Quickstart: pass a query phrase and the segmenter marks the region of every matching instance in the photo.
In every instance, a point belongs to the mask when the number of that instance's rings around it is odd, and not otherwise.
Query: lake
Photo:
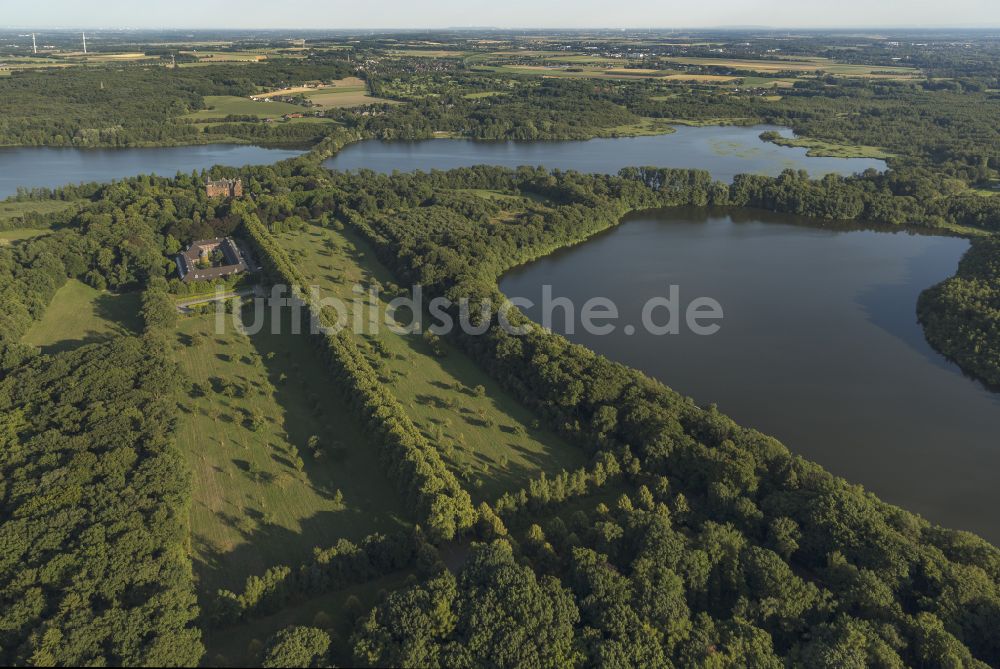
[[[762,125],[751,127],[724,126],[678,127],[674,134],[640,137],[597,139],[585,141],[494,142],[442,139],[408,142],[387,142],[368,140],[352,144],[324,163],[327,167],[344,170],[366,168],[382,172],[443,169],[480,164],[515,166],[536,165],[587,172],[614,173],[626,166],[690,167],[709,170],[715,178],[728,181],[737,173],[758,173],[776,175],[786,168],[805,169],[817,176],[828,173],[849,174],[870,168],[885,170],[886,164],[882,160],[807,157],[806,149],[780,146],[758,139],[761,133],[772,129],[790,137],[788,129]],[[301,154],[302,150],[267,148],[245,145],[211,144],[194,146],[108,149],[34,147],[0,148],[0,199],[13,195],[18,187],[52,187],[94,181],[104,182],[142,174],[166,176],[208,168],[217,164],[237,167],[254,164],[269,164]]]
[[[93,149],[34,147],[0,148],[0,199],[15,194],[17,187],[53,187],[94,181],[105,182],[141,174],[156,174],[162,176],[174,176],[178,171],[188,172],[205,169],[217,164],[239,167],[254,164],[269,164],[302,154],[301,150],[267,148],[245,145],[210,144],[193,146],[113,149]]]
[[[706,169],[717,179],[729,182],[738,173],[756,173],[776,176],[786,169],[806,169],[815,177],[831,173],[847,175],[873,168],[881,171],[886,168],[885,162],[878,159],[809,157],[805,148],[779,146],[759,139],[761,132],[776,131],[791,137],[789,129],[759,124],[752,127],[726,126],[680,127],[672,134],[638,137],[595,139],[584,141],[482,142],[458,139],[435,139],[411,142],[368,140],[349,145],[323,164],[328,168],[342,170],[371,169],[380,173],[451,168],[484,164],[509,166],[534,165],[584,172],[613,174],[627,166],[647,166]]]
[[[665,295],[669,284],[679,284],[683,302],[702,295],[718,299],[726,312],[720,333],[705,338],[690,334],[660,337],[647,334],[598,336],[576,333],[570,338],[612,358],[641,369],[702,403],[714,402],[735,419],[781,438],[792,450],[902,506],[948,526],[973,530],[1000,544],[1000,528],[992,510],[1000,506],[1000,489],[993,480],[1000,466],[1000,449],[993,447],[1000,432],[1000,398],[972,382],[928,346],[914,315],[919,291],[953,274],[968,242],[959,239],[812,226],[794,218],[767,214],[677,210],[637,215],[610,233],[507,274],[500,286],[510,295],[537,299],[542,283],[581,303],[593,295],[614,298],[624,318],[635,317],[648,297]],[[363,141],[349,146],[324,164],[335,169],[367,168],[382,172],[441,169],[478,164],[533,165],[609,174],[631,165],[703,168],[724,181],[739,173],[777,174],[786,168],[805,169],[814,175],[886,168],[880,160],[807,157],[805,149],[782,147],[759,140],[760,133],[776,127],[681,127],[671,135],[567,142],[479,142],[441,139],[416,142]],[[116,179],[148,172],[166,176],[216,165],[268,164],[300,154],[298,150],[219,144],[182,147],[121,149],[27,148],[0,149],[0,198],[13,194],[18,186],[34,187]]]
[[[595,295],[613,299],[621,313],[620,325],[611,335],[597,336],[577,330],[569,338],[613,359],[642,370],[703,404],[713,402],[737,421],[779,438],[793,451],[893,502],[948,527],[968,529],[1000,544],[1000,489],[995,480],[1000,467],[1000,395],[990,393],[929,347],[914,314],[919,292],[952,274],[969,243],[963,239],[810,225],[794,217],[759,212],[682,209],[632,215],[620,226],[589,241],[508,273],[500,282],[504,293],[540,302],[542,285],[551,284],[553,295],[570,297],[578,307]],[[624,333],[625,323],[639,323],[642,306],[650,297],[667,296],[669,284],[678,285],[682,306],[703,295],[720,302],[724,315],[717,335],[651,335],[640,327],[632,337]],[[552,329],[565,332],[565,324],[557,316]],[[540,307],[524,311],[539,321]]]

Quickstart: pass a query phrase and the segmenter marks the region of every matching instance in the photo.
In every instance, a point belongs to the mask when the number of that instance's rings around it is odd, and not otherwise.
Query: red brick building
[[[233,179],[209,180],[206,183],[206,192],[209,198],[216,197],[237,198],[243,196],[243,191],[242,180],[239,178]]]

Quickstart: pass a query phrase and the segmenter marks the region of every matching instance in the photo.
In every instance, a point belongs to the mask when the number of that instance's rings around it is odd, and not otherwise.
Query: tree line
[[[383,447],[381,460],[389,478],[433,539],[439,541],[451,539],[474,523],[475,512],[469,495],[444,463],[439,453],[419,431],[398,401],[380,381],[377,374],[349,331],[342,330],[328,334],[317,332],[314,336],[320,340],[320,350],[347,402],[358,414],[369,435]],[[296,297],[309,307],[309,315],[303,327],[309,328],[313,319],[318,319],[323,327],[333,327],[318,305],[311,305],[304,292],[305,281],[285,252],[270,234],[255,213],[248,212],[242,216],[243,227],[272,281],[297,289]]]
[[[734,647],[760,646],[761,657],[830,659],[848,647],[863,664],[982,666],[1000,661],[994,630],[1000,626],[1000,551],[969,534],[944,530],[869,495],[791,453],[776,440],[739,426],[712,408],[702,409],[657,382],[553,334],[537,330],[514,337],[494,320],[485,336],[454,333],[456,343],[548,424],[593,453],[629,451],[640,464],[636,476],[654,480],[666,476],[664,504],[675,516],[680,544],[649,556],[655,568],[684,580],[684,598],[694,622],[687,639],[729,638]],[[360,213],[342,219],[363,233],[385,263],[402,279],[421,282],[430,295],[461,295],[479,299],[502,300],[495,284],[500,273],[512,266],[616,224],[623,212],[637,207],[711,203],[717,188],[704,173],[663,170],[613,177],[475,168],[450,172],[382,178],[374,175],[331,175],[331,183],[344,189],[340,204],[374,200],[393,214]],[[597,556],[570,549],[557,553],[561,586],[570,590],[586,625],[570,625],[583,637],[589,663],[624,652],[618,661],[658,663],[660,656],[682,664],[684,645],[667,645],[663,637],[633,639],[642,624],[608,625],[628,612],[602,608],[588,585],[576,590],[576,559],[604,564],[620,532],[603,520],[594,526],[604,543],[594,544]],[[513,204],[505,222],[465,216],[451,200],[475,195],[421,198],[422,190],[444,188],[493,188],[514,194],[544,195],[546,203]],[[412,656],[410,661],[448,664],[476,634],[461,627],[445,627],[437,654]],[[361,648],[374,663],[399,660],[397,653],[426,641],[426,634],[411,630],[379,649]],[[618,571],[623,588],[637,588],[641,571],[629,560],[617,562],[611,552],[612,573],[606,568],[587,578],[609,578]],[[676,571],[673,555],[685,560],[706,560],[694,572]],[[370,636],[391,635],[392,624],[380,625],[377,611]],[[621,541],[629,557],[643,533]],[[765,188],[782,188],[792,175],[772,180]],[[725,541],[698,548],[702,536]],[[830,648],[811,645],[807,639],[828,639]],[[487,596],[485,590],[473,586],[470,597]],[[641,656],[627,654],[645,648]]]
[[[942,353],[954,360],[964,370],[993,388],[1000,388],[1000,237],[974,239],[969,250],[961,260],[956,275],[923,292],[918,303],[918,314],[929,342]]]

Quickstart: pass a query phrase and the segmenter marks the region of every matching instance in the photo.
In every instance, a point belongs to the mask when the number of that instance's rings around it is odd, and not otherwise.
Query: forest
[[[997,592],[994,566],[963,562],[950,538],[913,516],[882,503],[796,457],[772,439],[737,426],[716,411],[700,409],[655,382],[547,333],[513,338],[494,325],[485,337],[457,335],[463,348],[537,412],[593,455],[593,469],[539,481],[479,512],[482,537],[503,540],[477,550],[458,577],[441,568],[419,586],[390,596],[353,637],[355,657],[377,665],[475,665],[502,652],[514,664],[702,664],[706,647],[725,648],[734,664],[836,666],[846,652],[860,665],[897,666],[996,663],[997,600],[946,604],[965,578],[980,578],[985,591]],[[615,224],[628,208],[704,203],[717,188],[703,173],[664,170],[644,178],[552,175],[543,171],[477,168],[417,176],[334,175],[322,200],[338,202],[337,217],[363,231],[393,271],[436,292],[496,298],[496,278],[505,268]],[[525,204],[515,223],[495,225],[496,203],[441,193],[461,188],[492,188],[513,194],[535,193],[558,205]],[[514,612],[530,606],[541,629],[526,633]],[[847,592],[875,594],[886,596],[881,605],[853,599]],[[951,573],[957,581],[928,586],[929,563],[938,577]],[[498,588],[516,588],[516,599],[496,605]],[[666,607],[659,625],[643,601]],[[468,620],[482,620],[493,633],[480,639],[482,625],[462,626]],[[587,499],[606,486],[611,494],[607,502]],[[650,522],[671,537],[644,550],[658,533]],[[545,513],[571,503],[574,515]],[[427,612],[422,622],[411,622],[414,609]],[[545,642],[524,645],[522,635]],[[521,560],[511,559],[509,541]]]
[[[580,455],[579,465],[533,475],[495,496],[477,489],[451,464],[447,446],[391,388],[387,351],[346,331],[302,335],[329,393],[311,399],[314,412],[340,402],[360,427],[406,517],[397,529],[314,547],[310,558],[261,567],[237,587],[201,590],[192,557],[192,474],[177,432],[192,399],[214,391],[186,379],[177,360],[186,339],[177,339],[178,299],[193,290],[174,278],[171,256],[193,240],[235,234],[251,246],[261,269],[255,281],[306,287],[305,261],[284,233],[308,234],[327,273],[336,274],[335,249],[368,268],[385,268],[393,294],[414,283],[439,296],[502,304],[497,278],[509,269],[612,228],[630,211],[693,205],[761,209],[807,216],[821,223],[928,229],[974,237],[955,276],[923,293],[917,310],[929,342],[979,380],[1000,385],[1000,199],[978,192],[1000,169],[995,117],[997,71],[988,61],[943,47],[921,55],[921,67],[962,82],[815,77],[782,89],[781,99],[644,80],[550,78],[476,69],[475,50],[461,58],[393,57],[394,46],[373,38],[363,43],[365,71],[333,49],[291,62],[185,68],[115,66],[26,71],[0,78],[0,144],[124,146],[211,141],[214,136],[270,143],[307,140],[312,151],[282,163],[20,192],[13,202],[71,202],[65,210],[27,215],[9,224],[47,232],[0,248],[0,646],[4,665],[325,666],[987,667],[1000,665],[1000,549],[972,534],[944,528],[893,505],[794,454],[793,449],[622,365],[545,330],[514,337],[489,315],[481,337],[460,332],[421,345],[445,367],[466,359],[516,402],[525,419],[498,428],[537,435],[545,429]],[[393,175],[325,170],[321,161],[360,138],[425,138],[440,133],[479,139],[578,139],[615,134],[645,118],[762,121],[789,125],[805,135],[890,149],[890,171],[818,179],[790,170],[776,177],[741,175],[727,185],[703,171],[636,166],[612,176],[489,166]],[[374,95],[406,103],[327,112],[331,124],[276,125],[229,119],[205,136],[180,119],[211,95],[230,95],[363,73]],[[70,280],[111,295],[137,294],[139,329],[42,352],[22,340]],[[231,201],[207,199],[203,179],[239,176],[248,197]],[[300,289],[308,321],[328,325],[332,315]],[[445,385],[442,396],[481,396],[487,388]],[[889,66],[873,45],[848,58]],[[226,382],[219,395],[255,391]],[[256,430],[256,415],[229,417]]]
[[[1000,387],[1000,245],[996,237],[974,240],[970,250],[961,261],[956,275],[924,292],[918,305],[918,312],[928,339],[937,349],[957,362],[963,369],[993,387]]]
[[[639,168],[608,176],[482,167],[424,174],[329,173],[308,157],[241,171],[254,200],[222,206],[205,198],[195,177],[141,177],[94,188],[85,205],[54,234],[1,250],[10,289],[5,330],[5,515],[59,533],[25,545],[5,568],[4,660],[27,660],[191,663],[201,652],[195,620],[221,628],[254,619],[314,591],[368,581],[401,568],[415,570],[418,581],[390,594],[361,619],[348,640],[308,627],[283,630],[260,651],[271,663],[323,661],[331,655],[361,664],[475,665],[490,657],[543,666],[613,663],[694,666],[720,661],[738,664],[840,666],[845,655],[862,666],[985,666],[1000,661],[994,631],[1000,623],[1000,552],[972,535],[944,530],[858,490],[711,409],[702,409],[657,382],[548,333],[514,338],[493,325],[484,337],[457,335],[457,344],[546,423],[586,452],[591,464],[476,506],[391,395],[348,334],[320,336],[313,344],[328,361],[331,378],[382,442],[384,464],[425,532],[339,546],[312,565],[275,569],[249,580],[244,592],[224,592],[200,615],[192,600],[189,564],[183,554],[184,467],[167,466],[173,456],[167,387],[178,382],[168,356],[153,351],[174,316],[164,296],[170,251],[203,234],[244,234],[255,243],[270,281],[305,283],[272,233],[292,217],[329,226],[348,226],[364,236],[400,281],[419,282],[434,293],[498,299],[496,280],[505,269],[615,225],[629,210],[691,204],[754,206],[827,218],[860,217],[921,200],[894,193],[891,179],[875,175],[814,181],[793,172],[777,178],[744,177],[727,186],[698,171]],[[145,335],[40,358],[19,344],[17,333],[40,316],[55,289],[70,277],[117,290],[144,289]],[[84,618],[62,619],[60,601],[82,586],[67,577],[88,555],[39,550],[93,540],[103,553],[120,540],[137,552],[115,576],[87,611],[115,610],[145,620],[144,643],[96,633]],[[66,526],[49,522],[77,500],[73,490],[108,503]],[[480,540],[459,572],[442,567],[441,549],[454,541]],[[68,389],[103,399],[100,410],[68,401]],[[144,609],[156,586],[173,608]],[[961,277],[988,272],[981,261],[962,263]],[[132,532],[107,534],[112,512],[131,510],[113,523]],[[501,200],[477,197],[469,189],[488,189],[512,196]],[[96,456],[119,473],[102,475],[89,464]],[[534,632],[520,623],[524,606],[533,611]],[[38,507],[38,485],[58,496]],[[141,492],[156,504],[117,501]],[[123,394],[120,374],[136,379]],[[188,654],[164,655],[164,643]],[[56,401],[63,410],[38,410]],[[53,632],[37,633],[40,620]]]
[[[230,123],[206,133],[183,119],[184,115],[205,108],[205,97],[222,95],[245,96],[303,79],[336,79],[350,74],[352,70],[345,62],[326,57],[310,63],[270,64],[265,67],[251,68],[223,64],[189,69],[161,67],[118,66],[24,71],[0,79],[0,145],[106,147],[156,146],[240,140],[275,144],[310,143],[318,137],[301,126],[284,126],[280,129],[259,127],[255,124]]]

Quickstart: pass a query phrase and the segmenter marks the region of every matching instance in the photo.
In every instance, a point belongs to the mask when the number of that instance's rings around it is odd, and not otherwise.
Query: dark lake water
[[[1000,487],[995,479],[1000,468],[1000,396],[987,391],[930,348],[915,317],[915,304],[920,291],[951,275],[969,243],[962,239],[806,225],[792,217],[756,212],[730,212],[682,209],[634,215],[615,230],[509,273],[500,283],[505,294],[533,299],[537,307],[524,311],[539,321],[542,285],[551,284],[553,296],[570,296],[578,306],[595,295],[613,299],[620,312],[619,325],[611,335],[599,336],[577,330],[569,338],[609,357],[642,370],[703,404],[713,402],[737,421],[778,437],[792,450],[906,508],[947,526],[971,530],[1000,544]],[[678,285],[682,307],[698,296],[712,297],[722,305],[724,316],[718,334],[703,337],[683,330],[680,335],[625,334],[624,325],[641,323],[642,306],[650,297],[667,296],[669,284]],[[564,322],[557,311],[552,328],[564,332]]]
[[[510,273],[500,284],[507,294],[538,300],[543,283],[580,304],[595,295],[613,298],[621,311],[620,327],[610,336],[589,335],[578,329],[571,339],[650,374],[702,403],[714,402],[735,419],[781,438],[791,449],[905,507],[949,526],[973,530],[1000,544],[1000,489],[994,478],[1000,467],[1000,398],[971,381],[927,345],[914,314],[919,291],[952,274],[968,242],[958,239],[810,226],[793,218],[764,214],[677,210],[639,215],[609,233]],[[628,165],[704,168],[723,181],[739,173],[777,174],[786,168],[805,169],[814,175],[886,168],[880,160],[806,157],[806,151],[762,142],[758,135],[772,126],[680,128],[672,135],[573,142],[489,143],[454,140],[386,143],[372,140],[351,145],[325,164],[334,169],[367,168],[382,172],[441,169],[478,164],[531,165],[611,174]],[[148,172],[166,176],[216,165],[268,164],[297,155],[301,151],[234,145],[112,150],[33,148],[0,149],[0,199],[14,193],[16,188],[111,180]],[[703,295],[720,301],[725,315],[720,332],[714,336],[624,334],[621,324],[638,322],[642,304],[650,297],[666,295],[669,284],[679,285],[682,304]]]
[[[153,173],[162,176],[172,176],[179,171],[186,172],[207,168],[217,164],[232,166],[272,163],[301,154],[300,150],[274,149],[243,145],[212,144],[195,146],[117,149],[87,149],[38,147],[0,148],[0,199],[16,193],[17,187],[51,187],[94,181],[104,182],[136,175]]]
[[[786,169],[805,169],[815,176],[834,173],[846,175],[872,168],[884,170],[886,166],[882,160],[808,157],[804,148],[784,147],[760,140],[759,135],[769,129],[790,136],[790,131],[779,127],[761,125],[752,127],[720,126],[698,127],[678,127],[674,134],[640,137],[601,139],[583,141],[507,142],[481,142],[457,139],[438,139],[410,142],[388,142],[369,140],[347,146],[338,154],[324,163],[327,168],[343,170],[366,168],[381,172],[445,169],[482,164],[510,166],[533,165],[592,173],[616,173],[625,166],[648,166],[707,169],[716,179],[730,181],[738,173],[756,173],[776,176]]]

